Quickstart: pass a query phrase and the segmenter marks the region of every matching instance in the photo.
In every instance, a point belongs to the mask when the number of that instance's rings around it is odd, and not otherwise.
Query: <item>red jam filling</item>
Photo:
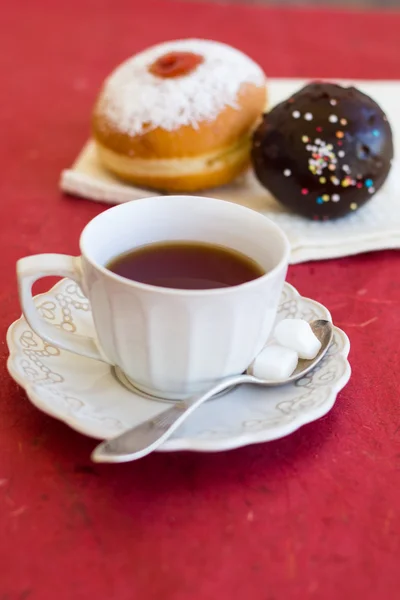
[[[158,58],[149,68],[150,73],[161,78],[173,78],[187,75],[197,68],[204,60],[202,56],[189,52],[170,52]]]

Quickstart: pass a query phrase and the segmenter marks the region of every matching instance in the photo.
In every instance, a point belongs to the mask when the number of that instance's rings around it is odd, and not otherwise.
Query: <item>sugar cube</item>
[[[293,350],[277,345],[269,345],[264,348],[254,360],[250,369],[250,373],[259,378],[269,380],[278,381],[286,379],[291,376],[296,368],[298,361],[298,354]]]
[[[278,344],[296,351],[300,359],[312,359],[316,357],[321,347],[321,343],[313,332],[309,323],[301,319],[284,319],[277,324],[274,331],[274,337]]]

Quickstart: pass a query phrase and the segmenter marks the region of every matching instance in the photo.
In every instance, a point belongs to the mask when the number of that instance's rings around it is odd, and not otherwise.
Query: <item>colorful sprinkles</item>
[[[351,169],[348,164],[338,165],[338,159],[343,159],[347,153],[341,148],[346,134],[341,128],[333,132],[336,138],[336,143],[329,143],[323,140],[322,136],[314,138],[306,133],[301,135],[301,140],[305,145],[305,149],[310,155],[308,159],[308,170],[317,177],[320,184],[324,185],[328,182],[335,186],[347,187],[354,186],[360,190],[364,185],[370,194],[375,192],[373,179],[368,178],[363,182],[363,178],[359,173],[356,179],[351,174]],[[329,194],[325,192],[317,196],[316,203],[322,205],[330,201],[336,203],[340,201],[342,196],[338,193]],[[349,124],[346,118],[332,112],[328,117],[328,122],[332,124],[339,124],[344,128]],[[293,110],[291,114],[294,119],[300,119],[300,117],[309,122],[315,118],[311,112],[302,113],[298,110]],[[306,187],[302,187],[301,192],[302,196],[307,196],[311,191]],[[292,173],[291,169],[285,168],[282,173],[286,177],[290,177]],[[339,103],[334,97],[328,101],[333,108]],[[315,131],[320,134],[323,130],[323,125],[316,124]],[[357,210],[358,204],[353,201],[349,206],[352,211]],[[374,129],[371,134],[377,138],[380,134],[379,130]],[[320,220],[318,216],[314,216],[315,220]],[[330,171],[329,177],[325,174]],[[291,98],[288,102],[294,102]]]
[[[342,187],[348,187],[352,185],[354,185],[355,182],[356,181],[351,178],[352,177],[346,176],[342,181],[341,183]]]
[[[312,174],[315,175],[321,176],[324,169],[333,167],[333,169],[336,169],[337,160],[333,151],[333,148],[331,144],[327,144],[320,139],[316,137],[314,144],[310,145],[309,150],[311,152],[311,156],[308,161],[308,167]]]

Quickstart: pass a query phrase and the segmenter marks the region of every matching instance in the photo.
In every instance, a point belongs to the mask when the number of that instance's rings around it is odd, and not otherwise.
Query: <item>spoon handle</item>
[[[162,413],[150,419],[112,439],[101,442],[94,450],[91,457],[94,462],[126,462],[135,460],[145,456],[161,445],[182,423],[198,407],[213,396],[232,386],[245,382],[252,378],[247,375],[239,375],[225,379],[214,386],[201,396],[197,396],[178,402]]]

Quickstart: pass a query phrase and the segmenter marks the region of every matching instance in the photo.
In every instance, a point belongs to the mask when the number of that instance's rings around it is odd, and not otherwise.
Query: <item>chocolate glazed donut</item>
[[[340,217],[356,210],[366,203],[383,184],[389,172],[393,155],[392,131],[387,119],[380,107],[370,97],[353,87],[346,88],[332,83],[313,82],[266,114],[253,136],[252,159],[255,172],[262,185],[270,191],[279,202],[300,215],[316,220],[325,220]]]

